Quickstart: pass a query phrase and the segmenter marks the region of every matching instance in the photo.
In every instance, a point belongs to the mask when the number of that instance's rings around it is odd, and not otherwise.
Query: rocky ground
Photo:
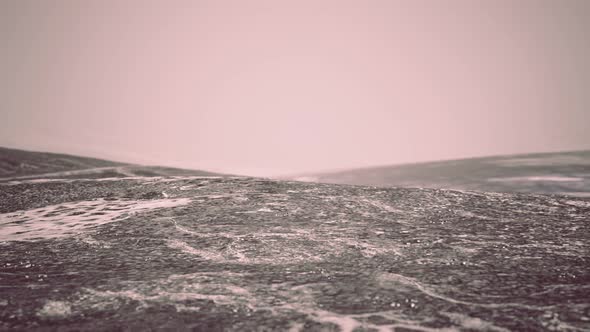
[[[500,331],[513,330],[590,331],[590,199],[559,196],[465,192],[447,190],[384,188],[293,182],[233,177],[131,177],[89,178],[19,179],[0,183],[0,330],[31,331],[115,330],[270,331],[407,331],[464,330]]]

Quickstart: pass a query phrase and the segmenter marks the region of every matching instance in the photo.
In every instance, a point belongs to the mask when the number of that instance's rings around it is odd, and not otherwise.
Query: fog
[[[85,155],[123,161],[185,167],[240,174],[269,176],[354,167],[501,154],[590,149],[590,2],[545,0],[435,1],[344,0],[250,1],[39,1],[7,0],[0,1],[0,146]]]

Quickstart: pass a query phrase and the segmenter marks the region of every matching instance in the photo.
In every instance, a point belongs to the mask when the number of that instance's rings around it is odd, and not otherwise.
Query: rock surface
[[[12,180],[0,184],[0,330],[33,331],[110,331],[114,330],[199,331],[410,331],[459,330],[505,331],[510,330],[590,331],[590,199],[544,195],[485,193],[428,189],[383,188],[279,181],[236,177],[134,177],[88,179]]]

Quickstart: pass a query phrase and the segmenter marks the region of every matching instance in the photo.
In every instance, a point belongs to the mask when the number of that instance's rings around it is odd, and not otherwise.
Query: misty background
[[[585,0],[457,1],[222,1],[44,1],[4,0],[0,4],[0,146],[84,155],[130,162],[193,168],[237,174],[270,176],[320,170],[501,154],[590,149],[590,2]]]

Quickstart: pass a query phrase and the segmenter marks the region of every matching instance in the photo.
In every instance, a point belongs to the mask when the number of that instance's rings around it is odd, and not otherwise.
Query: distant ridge
[[[204,171],[158,166],[145,166],[111,161],[102,159],[54,153],[29,151],[0,147],[0,181],[6,181],[20,179],[51,178],[96,178],[142,176],[152,177],[157,176],[224,176],[225,174]]]
[[[452,189],[497,192],[520,192],[550,194],[562,194],[580,196],[590,196],[590,151],[573,151],[494,156],[383,166],[378,166],[328,172],[309,173],[285,178],[293,180],[328,183],[392,187],[418,187]]]

